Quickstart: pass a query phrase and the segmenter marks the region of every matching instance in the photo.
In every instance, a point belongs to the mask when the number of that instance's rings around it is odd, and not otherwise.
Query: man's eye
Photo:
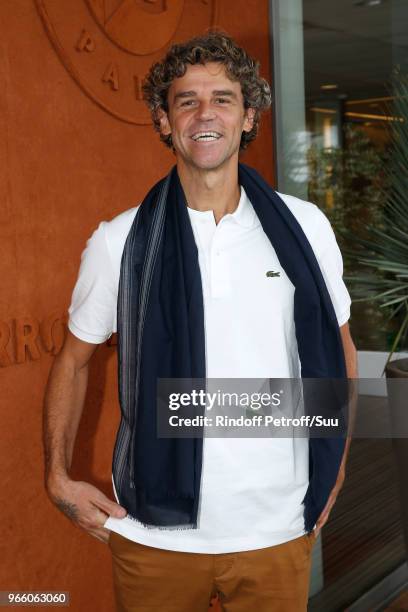
[[[223,103],[221,104],[226,103],[229,101],[229,100],[225,98],[216,98],[216,102]]]
[[[189,106],[193,105],[195,101],[193,100],[186,100],[181,103],[181,106]]]

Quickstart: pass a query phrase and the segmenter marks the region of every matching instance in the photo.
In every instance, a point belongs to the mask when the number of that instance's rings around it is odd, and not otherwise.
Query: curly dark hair
[[[259,76],[259,62],[250,57],[245,50],[237,45],[233,39],[224,33],[217,30],[210,30],[207,34],[193,38],[183,43],[173,45],[169,50],[163,60],[152,65],[143,83],[143,97],[150,110],[154,127],[160,134],[161,139],[168,147],[173,148],[171,135],[163,135],[160,130],[159,109],[168,112],[167,94],[173,80],[184,75],[188,65],[203,64],[210,62],[222,63],[229,78],[240,83],[243,96],[245,109],[251,108],[255,110],[253,126],[250,131],[242,133],[240,145],[241,150],[245,149],[248,145],[257,135],[261,112],[269,108],[271,101],[271,94],[270,87],[267,81]]]

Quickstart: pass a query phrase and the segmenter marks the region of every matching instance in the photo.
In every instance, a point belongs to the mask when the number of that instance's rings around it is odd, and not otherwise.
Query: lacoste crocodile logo
[[[280,277],[280,272],[278,271],[267,271],[266,274],[267,277]]]

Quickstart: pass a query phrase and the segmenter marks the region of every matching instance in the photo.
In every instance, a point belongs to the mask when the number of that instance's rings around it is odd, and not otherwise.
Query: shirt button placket
[[[226,279],[225,276],[226,272],[225,267],[225,256],[219,244],[222,233],[220,234],[221,227],[218,226],[213,238],[210,257],[211,261],[211,294],[213,298],[223,297],[224,293],[224,287]]]

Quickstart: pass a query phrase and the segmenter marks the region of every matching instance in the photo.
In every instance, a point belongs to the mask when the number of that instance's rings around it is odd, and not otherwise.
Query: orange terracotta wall
[[[170,42],[201,32],[213,21],[225,29],[261,61],[263,75],[270,78],[267,0],[173,0],[165,11],[166,3],[135,3],[135,19],[106,20],[106,12],[121,8],[121,0],[14,0],[0,3],[1,47],[0,142],[1,243],[0,274],[2,289],[0,294],[1,466],[0,590],[62,590],[71,592],[71,610],[113,610],[110,554],[105,545],[76,528],[51,505],[43,490],[43,467],[41,437],[42,398],[53,356],[60,350],[65,331],[66,313],[85,242],[101,220],[108,219],[139,202],[151,184],[163,175],[175,159],[154,134],[140,98],[140,77]],[[112,451],[119,415],[116,386],[116,346],[101,345],[91,365],[89,391],[75,451],[73,477],[92,482],[112,497],[110,474]],[[244,158],[273,182],[274,163],[270,115],[265,118],[258,138]]]

